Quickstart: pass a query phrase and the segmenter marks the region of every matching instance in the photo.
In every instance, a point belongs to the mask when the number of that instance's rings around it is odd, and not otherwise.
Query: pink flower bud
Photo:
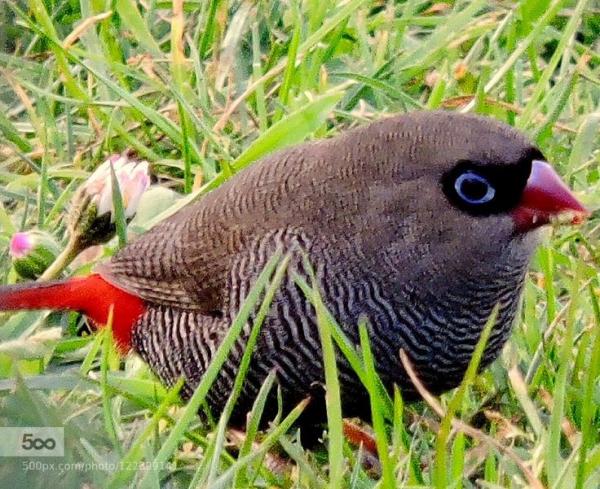
[[[11,238],[9,245],[9,253],[12,258],[21,258],[25,256],[30,252],[33,247],[33,239],[28,233],[24,232],[16,232]]]
[[[114,222],[114,212],[112,182],[110,166],[112,163],[120,189],[126,218],[132,218],[135,214],[143,193],[147,190],[150,184],[149,167],[146,161],[139,162],[134,160],[130,160],[126,155],[113,155],[94,171],[82,188],[85,193],[90,196],[91,202],[97,206],[97,215],[101,216],[107,213],[111,214],[111,222]]]
[[[9,252],[14,268],[20,277],[30,279],[36,279],[50,266],[59,254],[59,246],[53,236],[38,230],[34,230],[26,232],[18,232],[13,235],[9,244]]]
[[[125,218],[129,220],[135,215],[141,198],[150,185],[149,164],[145,161],[130,160],[126,154],[116,154],[111,156],[99,166],[79,189],[73,199],[68,217],[69,231],[72,238],[76,240],[79,251],[89,246],[107,242],[114,236],[116,229],[113,196],[111,164],[120,189]]]

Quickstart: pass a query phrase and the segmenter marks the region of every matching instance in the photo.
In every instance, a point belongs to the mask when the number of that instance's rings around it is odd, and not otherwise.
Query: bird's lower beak
[[[571,224],[579,224],[589,215],[589,211],[583,206],[550,165],[544,161],[534,160],[529,178],[523,191],[521,201],[513,212],[513,218],[518,231],[525,232],[546,224],[562,216],[568,216]]]

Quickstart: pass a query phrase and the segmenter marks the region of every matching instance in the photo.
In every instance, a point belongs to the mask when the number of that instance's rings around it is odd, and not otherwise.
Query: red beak
[[[513,213],[513,217],[517,230],[521,232],[528,231],[549,223],[551,219],[565,213],[573,215],[572,224],[580,223],[583,219],[589,215],[589,211],[583,206],[548,163],[543,161],[534,160],[529,178],[523,191],[521,201]]]

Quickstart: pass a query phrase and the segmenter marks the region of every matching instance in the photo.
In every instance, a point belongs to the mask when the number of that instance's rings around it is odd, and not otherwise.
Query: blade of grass
[[[114,216],[116,228],[119,244],[119,248],[123,248],[127,242],[127,232],[126,230],[127,226],[123,201],[119,182],[114,169],[113,162],[110,163],[111,179],[112,201],[114,212]]]
[[[534,41],[539,38],[542,32],[554,18],[560,10],[564,7],[566,0],[555,0],[547,9],[528,35],[520,41],[505,62],[498,68],[494,70],[494,73],[483,89],[486,96],[500,82],[505,78],[506,74]],[[474,99],[460,110],[464,113],[471,111],[475,104]]]
[[[181,378],[169,391],[155,411],[141,433],[136,437],[135,441],[127,452],[121,457],[120,461],[119,470],[113,474],[106,484],[106,489],[115,489],[127,486],[132,478],[136,473],[129,468],[136,466],[141,460],[144,455],[144,446],[146,442],[155,432],[158,426],[159,421],[167,415],[167,411],[176,403],[179,397],[179,394],[184,382]]]
[[[161,56],[162,52],[145,22],[137,7],[138,4],[132,0],[115,0],[115,8],[125,26],[130,30],[134,37],[144,48],[155,56]]]
[[[576,317],[582,273],[582,266],[578,260],[574,266],[574,272],[570,294],[570,302],[565,319],[565,330],[559,355],[559,367],[556,378],[553,407],[551,415],[548,442],[546,453],[546,473],[551,486],[555,485],[564,462],[561,452],[562,423],[565,411],[565,402],[567,398],[567,388],[575,329]]]
[[[101,332],[103,339],[102,344],[101,371],[102,408],[105,429],[111,440],[114,448],[118,453],[120,458],[122,458],[122,448],[118,436],[115,417],[112,412],[113,408],[112,396],[108,387],[108,374],[109,370],[114,370],[114,358],[116,358],[117,354],[113,344],[112,337],[113,308],[111,307],[106,325]]]
[[[300,416],[310,401],[306,399],[298,404],[282,421],[278,426],[271,431],[260,445],[250,454],[243,458],[238,458],[238,460],[217,479],[211,489],[223,489],[229,486],[231,480],[235,473],[248,464],[253,460],[262,456],[287,432]]]
[[[224,438],[227,425],[243,386],[250,364],[251,359],[257,343],[259,334],[263,323],[268,313],[276,293],[283,279],[290,261],[290,256],[286,255],[281,261],[265,293],[265,296],[253,322],[252,328],[246,342],[243,346],[244,350],[232,390],[219,421],[215,438],[216,439],[214,453],[206,455],[213,457],[211,462],[206,485],[210,488],[216,478],[220,455],[223,447]],[[203,482],[203,477],[199,479]]]
[[[395,478],[394,468],[389,451],[390,444],[386,432],[383,413],[383,406],[379,395],[377,379],[378,375],[375,368],[375,360],[370,345],[366,322],[362,320],[358,326],[362,356],[364,361],[366,376],[366,387],[369,394],[373,426],[379,459],[381,464],[382,472],[381,487],[389,489],[393,489],[397,486]]]
[[[595,434],[592,428],[592,421],[599,408],[593,400],[595,388],[600,371],[600,305],[595,290],[599,285],[597,281],[588,288],[592,304],[596,327],[595,328],[593,341],[583,384],[584,388],[583,397],[581,401],[582,408],[581,417],[581,445],[576,477],[576,489],[581,489],[585,488],[586,476],[587,454],[593,447],[594,436]]]
[[[526,127],[531,123],[534,112],[537,109],[539,100],[543,92],[547,89],[548,83],[563,55],[565,49],[568,49],[568,44],[570,40],[575,34],[578,26],[581,21],[582,14],[588,3],[588,0],[579,0],[575,6],[566,27],[563,31],[558,44],[554,51],[552,56],[544,70],[524,110],[519,119],[519,127]]]
[[[292,3],[293,26],[294,25],[291,39],[287,51],[287,61],[285,69],[283,73],[283,79],[279,91],[279,103],[277,108],[273,117],[273,122],[279,121],[282,117],[284,113],[283,108],[287,106],[292,84],[292,79],[296,70],[296,58],[302,30],[302,16],[298,4]]]
[[[344,469],[343,446],[344,442],[340,390],[336,356],[331,332],[332,328],[330,320],[318,288],[315,275],[311,272],[313,294],[312,299],[315,308],[320,339],[322,348],[325,383],[325,396],[327,416],[329,464],[329,488],[336,489],[342,487],[344,482]],[[309,264],[308,270],[312,270]]]
[[[363,385],[367,385],[368,381],[366,372],[362,360],[351,341],[348,338],[341,327],[326,308],[325,312],[328,316],[328,320],[331,326],[331,333],[336,345],[340,350]],[[392,420],[393,407],[393,403],[389,395],[378,377],[375,378],[378,385],[378,395],[383,401],[385,407],[384,412],[387,419]],[[314,293],[312,289],[301,276],[297,275],[294,278],[296,283],[301,289],[307,298],[312,300]]]
[[[259,427],[267,400],[275,382],[276,378],[275,371],[271,371],[263,383],[255,400],[249,414],[244,441],[239,451],[238,459],[244,458],[250,454],[258,432]],[[233,477],[233,481],[232,486],[236,488],[241,487],[248,487],[247,467],[243,465]]]
[[[277,252],[269,261],[255,282],[229,330],[213,357],[211,362],[183,412],[160,449],[154,460],[155,466],[160,467],[164,466],[179,444],[183,434],[191,422],[196,416],[199,408],[204,401],[209,390],[217,376],[221,367],[226,360],[232,347],[247,321],[268,281],[281,257],[281,252]]]
[[[492,311],[482,331],[469,363],[462,382],[450,400],[446,413],[441,422],[436,442],[434,474],[433,475],[434,485],[440,489],[444,489],[448,487],[448,479],[447,447],[453,420],[455,415],[461,407],[468,388],[473,382],[484,354],[487,343],[493,328],[496,324],[499,308],[497,304]]]
[[[243,169],[250,163],[258,159],[266,154],[302,141],[322,125],[333,108],[342,98],[343,93],[335,91],[318,97],[273,125],[256,139],[242,154],[235,159],[232,165],[236,171]]]

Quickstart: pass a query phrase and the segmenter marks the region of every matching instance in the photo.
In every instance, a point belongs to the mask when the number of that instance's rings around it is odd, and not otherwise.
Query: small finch
[[[380,121],[329,140],[305,144],[268,156],[241,172],[196,203],[171,216],[134,241],[89,276],[51,283],[8,287],[0,290],[0,310],[44,308],[80,310],[101,326],[114,305],[113,333],[122,349],[136,351],[168,386],[184,377],[183,395],[188,398],[196,387],[259,273],[277,249],[290,254],[289,266],[261,329],[234,418],[243,419],[265,377],[275,371],[286,409],[308,395],[313,387],[324,382],[322,355],[315,310],[298,284],[297,275],[308,277],[305,258],[310,261],[325,304],[352,343],[359,344],[358,321],[366,317],[377,370],[388,390],[397,384],[409,400],[415,393],[398,355],[401,348],[407,353],[424,384],[435,393],[450,389],[460,382],[485,324],[496,304],[500,310],[484,354],[483,365],[497,357],[510,332],[530,259],[540,239],[540,228],[566,213],[579,221],[586,211],[531,142],[517,130],[491,119],[443,112],[418,112]],[[345,416],[369,416],[368,394],[343,355],[339,355],[342,404]],[[209,392],[209,406],[218,413],[227,401],[250,329],[245,327]]]

